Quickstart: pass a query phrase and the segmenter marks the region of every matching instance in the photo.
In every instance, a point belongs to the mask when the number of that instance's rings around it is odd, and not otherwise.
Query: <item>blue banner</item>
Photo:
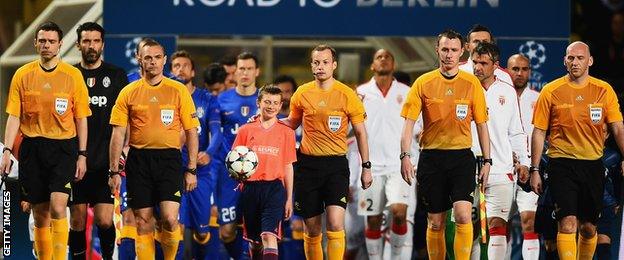
[[[107,32],[114,34],[168,34],[191,35],[262,35],[285,36],[432,36],[447,28],[453,28],[464,33],[475,23],[480,23],[490,27],[496,36],[515,37],[547,37],[568,38],[570,33],[570,1],[516,0],[153,0],[117,1],[104,1],[104,21]]]
[[[566,70],[563,64],[563,59],[567,45],[569,44],[568,40],[509,40],[505,39],[496,41],[501,50],[501,57],[500,66],[507,67],[507,58],[514,54],[521,53],[530,59],[530,63],[532,71],[529,81],[529,86],[537,91],[541,90],[543,86],[549,82],[566,74]]]
[[[173,35],[164,36],[160,35],[156,36],[143,34],[139,35],[112,35],[107,34],[104,52],[104,60],[122,68],[128,73],[136,72],[138,68],[138,64],[135,58],[135,52],[136,46],[143,37],[149,37],[159,42],[165,48],[165,54],[169,57],[172,53],[176,51],[177,37]],[[166,62],[165,71],[169,71],[168,66],[169,61]]]

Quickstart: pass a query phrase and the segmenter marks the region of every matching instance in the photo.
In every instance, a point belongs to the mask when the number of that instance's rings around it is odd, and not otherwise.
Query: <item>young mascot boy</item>
[[[280,122],[277,117],[282,105],[282,91],[277,87],[270,85],[260,89],[257,103],[260,115],[256,120],[241,127],[232,146],[246,146],[255,152],[258,157],[258,166],[256,172],[248,179],[244,181],[242,193],[241,204],[243,210],[244,238],[251,242],[252,259],[278,259],[278,246],[277,242],[281,235],[280,228],[282,219],[289,219],[292,214],[293,172],[292,164],[296,161],[295,142],[295,135],[293,130],[288,126]]]

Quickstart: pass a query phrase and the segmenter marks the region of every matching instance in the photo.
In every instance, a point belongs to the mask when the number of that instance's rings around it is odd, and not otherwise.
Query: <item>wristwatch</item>
[[[184,171],[187,172],[193,175],[196,175],[197,168],[188,168]]]
[[[368,161],[361,164],[362,168],[369,169],[373,168],[372,167],[372,165],[370,161]]]
[[[85,150],[80,150],[79,149],[78,154],[80,157],[81,155],[85,157],[89,156],[88,155],[87,151]]]
[[[401,152],[399,157],[401,161],[405,156],[406,158],[406,156],[411,158],[411,153],[409,152]]]
[[[539,167],[531,166],[529,169],[529,173],[536,171],[539,172]]]
[[[484,157],[483,162],[483,164],[488,163],[490,164],[491,167],[493,165],[492,160],[492,158],[485,159]]]

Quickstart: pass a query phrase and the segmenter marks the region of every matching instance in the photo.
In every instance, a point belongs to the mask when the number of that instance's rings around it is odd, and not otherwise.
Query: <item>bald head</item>
[[[567,55],[573,50],[578,51],[582,51],[586,53],[588,57],[590,54],[589,46],[585,43],[581,41],[576,41],[572,43],[566,48],[566,55]]]
[[[513,82],[514,88],[518,89],[522,89],[526,88],[531,72],[530,64],[530,60],[525,56],[521,54],[515,54],[508,58],[507,65],[507,69],[511,76]]]
[[[572,80],[582,82],[589,74],[589,68],[593,63],[593,59],[590,54],[589,46],[585,42],[577,41],[570,44],[566,49],[566,55],[564,58],[564,63],[568,72],[569,76]]]

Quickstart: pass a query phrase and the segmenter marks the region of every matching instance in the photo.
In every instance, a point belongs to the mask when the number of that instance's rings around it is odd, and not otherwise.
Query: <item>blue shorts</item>
[[[617,219],[617,217],[615,213],[615,205],[613,205],[609,206],[603,207],[602,211],[597,223],[597,230],[598,234],[601,234],[606,235],[610,238],[614,238],[612,233],[613,227],[616,223]]]
[[[243,212],[243,218],[244,238],[249,241],[257,243],[262,243],[261,235],[269,233],[274,235],[281,240],[281,223],[284,218],[284,214],[286,198],[286,192],[281,180],[274,180],[272,181],[257,181],[245,182],[242,193],[241,202],[241,208]]]
[[[209,225],[211,202],[210,197],[212,193],[211,177],[208,167],[203,167],[198,169],[197,176],[197,188],[190,192],[184,192],[182,195],[179,214],[181,223],[186,227],[201,233],[209,233]]]
[[[215,163],[214,172],[218,173],[218,178],[216,188],[216,197],[219,214],[218,223],[221,225],[237,222],[238,218],[237,209],[241,192],[237,189],[239,183],[231,178],[224,164],[222,163]]]

